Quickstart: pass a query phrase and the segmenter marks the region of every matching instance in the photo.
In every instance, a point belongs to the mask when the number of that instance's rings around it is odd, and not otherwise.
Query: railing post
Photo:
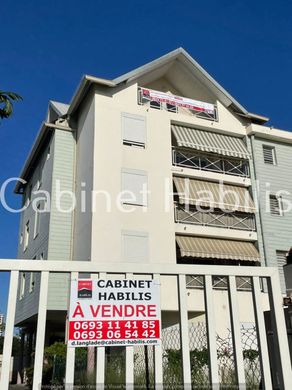
[[[49,271],[41,271],[41,279],[39,299],[38,317],[37,324],[36,344],[35,349],[34,369],[33,380],[33,390],[39,390],[41,387],[42,381],[43,363],[44,351],[45,337],[46,325],[47,305],[48,295],[49,275]]]
[[[279,275],[277,268],[268,280],[268,285],[270,305],[271,316],[273,331],[273,340],[275,347],[276,351],[279,352],[279,358],[278,365],[280,373],[280,390],[286,390],[291,388],[292,380],[292,375],[290,354],[288,345],[287,330],[282,303],[282,298]]]
[[[189,339],[188,318],[187,301],[186,288],[186,284],[185,275],[181,274],[178,277],[179,306],[180,320],[180,331],[181,341],[182,361],[183,377],[183,381],[184,389],[191,389],[191,371],[190,358]]]
[[[238,307],[237,297],[236,280],[236,276],[229,276],[229,284],[228,288],[230,307],[230,312],[232,331],[232,335],[234,350],[234,356],[237,376],[238,382],[238,389],[242,390],[246,390],[245,374],[244,369],[243,354],[243,350],[241,340],[241,336],[239,316]]]
[[[96,365],[96,378],[97,388],[98,390],[102,390],[104,389],[105,375],[105,347],[101,346],[99,346],[98,348],[97,346]],[[107,276],[106,273],[99,273],[99,279],[106,279]]]
[[[65,389],[71,390],[74,384],[75,361],[75,348],[68,347],[68,344],[67,346],[66,361],[65,382]],[[76,272],[72,272],[71,275],[70,281],[78,279],[78,273]],[[71,282],[69,288],[70,289],[68,306],[69,308],[70,302],[71,286]]]
[[[261,299],[260,282],[258,277],[252,277],[252,287],[253,301],[257,331],[259,345],[260,359],[261,368],[264,388],[265,390],[272,389],[272,385],[271,376],[269,356],[266,333],[264,317],[262,307]]]
[[[6,390],[9,386],[10,365],[11,361],[12,349],[13,342],[14,326],[16,306],[17,297],[18,283],[19,271],[11,271],[10,278],[9,292],[8,299],[7,312],[7,316],[4,341],[3,350],[1,374],[0,389]]]
[[[159,345],[154,346],[154,365],[155,385],[155,390],[159,390],[163,388],[163,368],[162,347],[162,334],[160,335],[161,339],[161,340]],[[160,281],[160,274],[153,274],[153,279]]]
[[[206,314],[208,346],[209,358],[209,364],[210,370],[209,374],[211,385],[213,390],[219,390],[219,383],[218,364],[217,357],[216,334],[216,327],[214,309],[214,300],[212,284],[212,275],[205,275],[205,286],[204,290],[205,300],[205,308]]]
[[[133,390],[134,388],[134,347],[132,346],[126,346],[126,389],[129,390]],[[133,274],[131,273],[126,273],[126,277],[127,279],[131,279],[133,278]]]

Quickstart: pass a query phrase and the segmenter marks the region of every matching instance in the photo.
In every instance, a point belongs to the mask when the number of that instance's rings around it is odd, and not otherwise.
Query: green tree
[[[0,90],[0,119],[5,119],[11,116],[13,112],[13,102],[16,101],[22,100],[22,98],[20,95],[13,92],[7,92]]]

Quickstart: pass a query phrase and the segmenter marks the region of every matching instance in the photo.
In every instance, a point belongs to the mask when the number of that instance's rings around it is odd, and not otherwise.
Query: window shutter
[[[130,193],[125,193],[122,197],[122,202],[126,204],[132,204],[136,205],[147,206],[147,197],[143,195],[142,191],[144,190],[147,191],[147,173],[143,171],[129,170],[122,170],[122,191],[126,191]]]
[[[279,273],[280,280],[282,292],[286,293],[286,284],[284,275],[284,271],[283,266],[287,263],[286,256],[287,252],[283,251],[276,251],[277,264]]]
[[[146,137],[146,121],[145,117],[136,115],[127,114],[123,113],[122,116],[122,128],[123,142],[124,144],[140,146],[141,147],[145,147]]]
[[[148,261],[148,234],[139,232],[122,232],[122,243],[123,261],[128,262],[140,262],[142,263]]]
[[[274,165],[276,164],[275,153],[275,149],[276,148],[264,145],[263,146],[263,150],[264,162],[267,164]]]
[[[270,195],[269,200],[270,198],[270,211],[271,215],[276,215],[281,216],[283,214],[282,211],[281,202],[281,198],[276,196],[277,195]]]

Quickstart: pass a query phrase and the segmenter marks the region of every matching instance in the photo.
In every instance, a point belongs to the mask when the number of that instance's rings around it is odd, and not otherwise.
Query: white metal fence
[[[154,277],[158,279],[167,276],[173,277],[177,281],[180,340],[180,354],[182,385],[184,389],[192,389],[192,374],[189,333],[187,296],[186,275],[193,275],[202,276],[204,280],[204,294],[206,321],[209,383],[209,389],[221,389],[218,367],[218,356],[216,328],[214,309],[214,291],[212,283],[212,277],[225,276],[228,280],[228,293],[230,309],[230,319],[233,344],[235,375],[237,384],[232,388],[241,389],[247,389],[246,383],[244,355],[242,347],[238,301],[238,292],[236,284],[236,277],[251,277],[254,314],[258,339],[259,359],[261,370],[261,385],[263,389],[291,389],[292,381],[292,375],[286,328],[282,305],[282,298],[277,268],[253,267],[247,267],[153,264],[102,264],[91,262],[81,262],[14,260],[0,260],[0,271],[10,271],[10,284],[8,298],[8,305],[3,354],[3,361],[0,385],[1,390],[9,389],[9,376],[17,299],[19,272],[41,272],[41,278],[34,362],[33,385],[33,390],[41,389],[46,326],[47,300],[50,273],[71,273],[71,279],[77,278],[79,273],[90,274],[94,277],[106,278],[111,274],[120,274],[128,278],[137,276]],[[273,350],[275,354],[276,368],[271,366],[262,302],[261,278],[266,279],[269,293],[269,299],[273,328]],[[163,388],[163,358],[162,345],[154,346],[153,357],[153,375],[155,388]],[[106,371],[105,347],[98,347],[96,354],[96,388],[103,389],[105,381]],[[130,389],[135,388],[134,377],[134,346],[126,347],[125,356],[125,385]],[[71,389],[74,382],[75,358],[75,349],[68,347],[66,361],[65,388]],[[273,387],[272,382],[271,368],[275,368],[278,384]]]

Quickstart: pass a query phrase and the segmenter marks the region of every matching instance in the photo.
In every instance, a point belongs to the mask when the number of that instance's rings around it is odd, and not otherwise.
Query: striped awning
[[[247,188],[238,186],[228,185],[221,183],[209,182],[201,180],[192,179],[181,177],[174,177],[174,182],[179,200],[179,204],[185,204],[198,205],[207,207],[218,208],[222,210],[235,211],[240,211],[250,213],[255,213],[255,208],[254,203]]]
[[[188,257],[204,259],[218,259],[250,261],[260,262],[260,255],[254,244],[251,242],[246,242],[231,240],[217,239],[200,237],[182,236],[176,236],[176,241],[179,248],[181,257]]]
[[[191,148],[202,151],[214,153],[226,156],[239,157],[237,158],[249,159],[250,155],[242,139],[242,138],[235,137],[211,132],[203,130],[197,129],[181,126],[176,125],[172,125],[171,127],[178,146]]]

